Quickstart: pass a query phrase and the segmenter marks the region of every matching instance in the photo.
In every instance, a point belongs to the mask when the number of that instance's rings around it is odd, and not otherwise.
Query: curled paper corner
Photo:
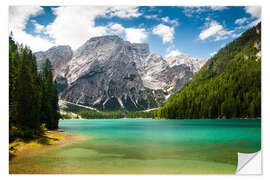
[[[238,175],[249,175],[247,174],[254,175],[258,175],[262,174],[261,157],[261,151],[259,151],[255,153],[239,153],[238,151],[238,161],[236,173]]]

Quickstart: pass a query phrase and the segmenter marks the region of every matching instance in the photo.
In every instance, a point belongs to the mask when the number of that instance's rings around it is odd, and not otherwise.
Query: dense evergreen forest
[[[207,62],[201,70],[194,76],[192,80],[185,85],[182,90],[171,96],[165,104],[158,109],[155,113],[155,118],[166,118],[170,119],[187,118],[231,118],[235,117],[246,118],[250,118],[261,117],[261,58],[260,54],[261,48],[261,25],[260,23],[255,27],[249,29],[238,38],[223,48]]]
[[[56,89],[53,80],[52,67],[48,59],[45,61],[41,72],[37,71],[36,59],[31,50],[27,47],[16,43],[13,39],[11,34],[9,38],[9,136],[10,142],[17,138],[26,139],[31,139],[42,135],[45,129],[54,129],[58,128],[58,120],[61,116],[58,112],[58,98]]]

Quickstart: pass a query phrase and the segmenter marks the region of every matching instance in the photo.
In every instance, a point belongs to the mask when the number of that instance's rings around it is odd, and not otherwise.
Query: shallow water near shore
[[[60,128],[69,133],[88,136],[87,140],[82,141],[55,149],[40,153],[34,156],[17,161],[12,162],[11,165],[15,173],[65,173],[70,174],[74,173],[78,174],[82,173],[99,174],[107,173],[110,174],[136,174],[140,173],[145,174],[199,174],[203,173],[220,174],[231,174],[235,172],[237,165],[237,152],[248,153],[252,153],[261,149],[261,120],[234,119],[226,120],[166,120],[142,119],[99,119],[95,120],[79,119],[72,120],[61,120],[59,124]]]

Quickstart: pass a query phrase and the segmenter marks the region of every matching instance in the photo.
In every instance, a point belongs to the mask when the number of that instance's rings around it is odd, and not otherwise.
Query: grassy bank
[[[38,151],[59,146],[69,144],[83,139],[83,137],[76,135],[70,134],[64,133],[66,132],[54,131],[46,131],[43,135],[35,139],[29,140],[27,140],[17,139],[9,144],[9,154],[10,160],[18,156],[20,156],[24,154],[28,154],[30,152],[38,152]]]

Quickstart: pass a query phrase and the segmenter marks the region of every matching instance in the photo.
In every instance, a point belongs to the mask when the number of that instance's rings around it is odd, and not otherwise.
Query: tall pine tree
[[[41,74],[43,82],[43,88],[42,107],[42,123],[45,123],[47,128],[50,129],[54,129],[58,128],[58,120],[60,116],[58,112],[58,100],[57,91],[55,85],[53,81],[53,77],[52,70],[53,72],[52,66],[49,60],[47,58],[44,63]]]

